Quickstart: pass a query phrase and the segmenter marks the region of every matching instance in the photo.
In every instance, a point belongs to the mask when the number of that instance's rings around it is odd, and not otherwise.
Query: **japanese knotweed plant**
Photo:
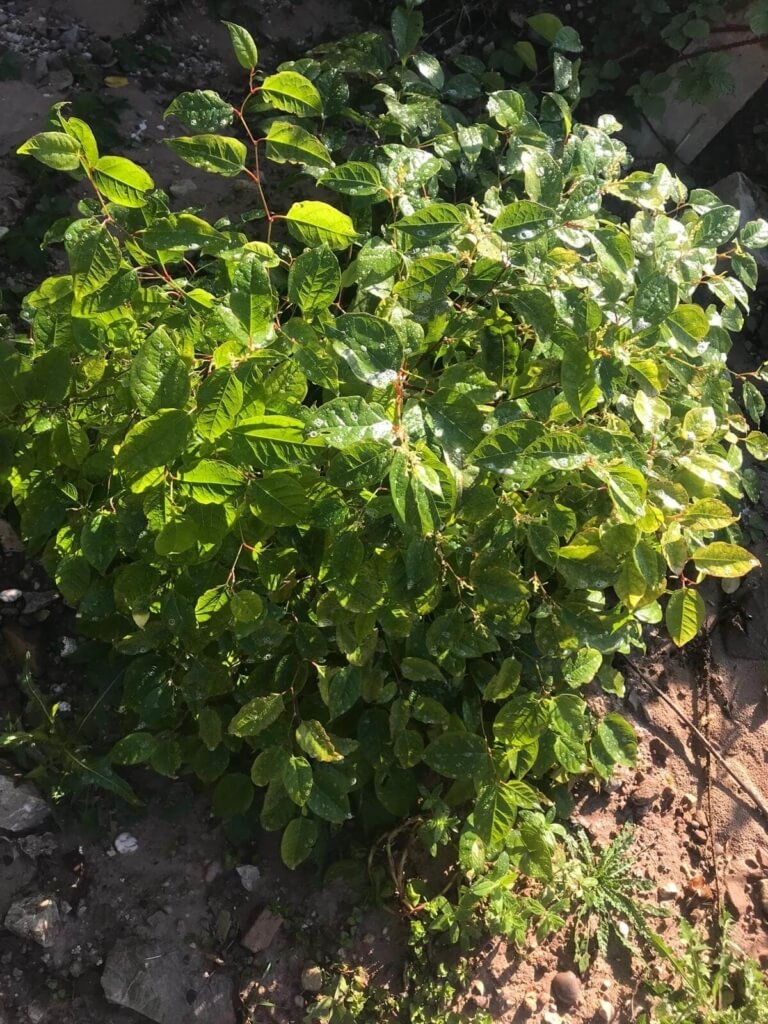
[[[473,56],[441,61],[419,49],[420,13],[401,6],[393,16],[393,44],[373,33],[343,40],[264,76],[251,35],[230,24],[235,54],[248,75],[246,97],[235,104],[208,90],[182,93],[167,111],[190,132],[167,143],[191,167],[242,180],[253,202],[211,225],[193,211],[174,212],[147,172],[123,157],[100,154],[89,127],[57,105],[47,130],[19,149],[91,188],[76,217],[50,234],[65,247],[69,271],[43,281],[23,302],[28,330],[1,348],[2,479],[26,537],[79,615],[83,631],[132,659],[122,681],[123,736],[102,764],[147,763],[167,776],[189,771],[213,786],[214,808],[225,817],[258,810],[263,828],[281,831],[284,860],[293,867],[352,816],[373,833],[439,799],[462,815],[462,846],[475,871],[494,860],[496,873],[549,873],[554,817],[574,776],[605,776],[634,755],[633,730],[615,713],[596,723],[583,697],[589,682],[621,692],[611,656],[641,646],[643,625],[663,619],[680,645],[694,637],[705,612],[696,584],[705,576],[739,578],[757,563],[736,541],[743,450],[768,455],[768,437],[750,428],[736,405],[725,359],[757,272],[748,248],[768,244],[768,223],[747,223],[709,191],[688,191],[664,166],[626,176],[627,154],[610,115],[593,127],[574,123],[576,34],[565,28],[552,41],[557,92],[515,88]],[[759,390],[746,381],[751,409],[758,416]]]

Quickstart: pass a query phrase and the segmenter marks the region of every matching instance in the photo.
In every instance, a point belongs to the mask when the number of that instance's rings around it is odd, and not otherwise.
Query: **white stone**
[[[137,852],[139,845],[138,840],[134,836],[127,832],[122,832],[114,839],[114,847],[118,854],[132,854]]]
[[[16,785],[13,779],[0,774],[0,829],[16,833],[29,831],[41,825],[50,813],[48,805],[39,795],[36,789],[30,784],[23,782]]]

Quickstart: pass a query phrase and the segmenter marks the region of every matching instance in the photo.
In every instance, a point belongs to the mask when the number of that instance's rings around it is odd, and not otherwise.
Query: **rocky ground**
[[[131,780],[145,804],[137,809],[106,797],[46,802],[34,787],[17,783],[18,765],[0,761],[0,1013],[0,1024],[262,1024],[301,1024],[339,961],[362,966],[373,983],[401,986],[405,928],[393,914],[370,905],[358,871],[349,862],[322,876],[309,869],[292,874],[282,868],[272,838],[225,831],[210,817],[205,799],[186,784],[137,774]],[[126,150],[181,202],[202,206],[209,216],[232,205],[234,184],[194,172],[163,147],[165,106],[180,89],[198,86],[231,94],[238,77],[220,17],[232,17],[254,28],[265,50],[265,64],[291,56],[314,41],[370,22],[371,11],[356,0],[161,2],[82,0],[7,0],[0,4],[0,285],[11,306],[45,265],[37,247],[47,224],[70,206],[72,195],[10,153],[21,140],[43,127],[51,103],[71,98],[77,113],[94,123],[106,149]],[[709,592],[709,636],[683,658],[663,646],[635,672],[627,668],[628,694],[621,711],[633,720],[641,741],[639,763],[602,790],[578,793],[576,819],[598,844],[608,842],[626,820],[638,823],[638,873],[652,880],[657,900],[671,913],[658,927],[670,933],[677,917],[705,922],[722,900],[736,917],[736,939],[768,967],[768,849],[766,815],[694,737],[691,724],[714,742],[735,774],[768,800],[768,639],[768,577],[763,570],[732,596]],[[575,979],[567,935],[521,954],[497,941],[478,951],[458,1006],[468,1013],[485,1007],[499,1024],[530,1020],[535,1024],[633,1022],[642,1009],[641,970],[616,952]],[[0,523],[0,714],[13,721],[27,699],[18,682],[27,658],[45,699],[58,701],[60,714],[82,698],[73,619],[37,566],[28,562],[8,524]],[[761,112],[759,96],[700,162],[702,185],[748,164]],[[765,357],[760,302],[736,358],[751,367]],[[752,512],[753,540],[765,551],[760,509]],[[435,32],[461,29],[463,21],[440,19]]]

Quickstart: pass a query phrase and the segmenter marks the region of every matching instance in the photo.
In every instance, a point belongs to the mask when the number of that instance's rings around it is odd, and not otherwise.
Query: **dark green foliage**
[[[744,259],[736,213],[707,191],[690,192],[664,167],[625,175],[628,157],[611,116],[592,127],[573,123],[578,36],[556,26],[552,38],[555,90],[512,89],[501,73],[468,56],[441,63],[419,49],[419,12],[403,7],[393,17],[393,43],[372,33],[330,44],[264,77],[248,33],[231,27],[238,58],[247,67],[248,94],[236,110],[208,90],[186,93],[169,110],[187,133],[168,142],[191,166],[253,183],[249,235],[237,211],[212,226],[192,211],[174,212],[147,172],[125,158],[101,154],[88,125],[57,107],[58,128],[27,141],[20,151],[93,186],[62,234],[69,272],[43,281],[23,303],[29,330],[0,354],[1,487],[18,510],[24,535],[80,615],[83,630],[132,660],[123,680],[124,735],[111,755],[116,765],[146,762],[166,776],[188,771],[213,788],[214,808],[227,819],[257,806],[263,828],[282,832],[283,858],[294,867],[353,816],[372,834],[417,811],[428,792],[464,817],[462,849],[507,882],[522,871],[545,880],[552,872],[554,808],[564,809],[573,777],[605,777],[634,758],[635,736],[618,714],[597,722],[583,696],[590,682],[621,692],[611,657],[642,645],[642,624],[660,622],[670,589],[669,629],[684,644],[700,625],[701,606],[687,590],[706,575],[739,577],[755,564],[735,531],[743,442],[765,452],[766,440],[738,413],[723,360],[746,309],[746,287],[718,261],[718,251]],[[304,198],[280,204],[284,164],[298,168]],[[765,245],[766,225],[757,221],[741,237]]]

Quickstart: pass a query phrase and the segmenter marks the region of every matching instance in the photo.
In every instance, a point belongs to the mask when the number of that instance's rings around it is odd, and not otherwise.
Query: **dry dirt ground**
[[[369,907],[348,874],[332,882],[308,870],[292,875],[282,868],[271,838],[226,835],[209,815],[206,802],[182,781],[165,781],[137,780],[147,804],[137,811],[112,803],[67,806],[19,833],[0,830],[0,921],[16,904],[15,931],[0,927],[0,1024],[138,1024],[150,1018],[163,1024],[301,1024],[315,995],[303,988],[302,970],[344,959],[365,965],[371,977],[398,987],[404,927],[392,914]],[[604,790],[579,792],[575,817],[599,845],[611,840],[625,821],[637,821],[638,873],[653,880],[659,900],[671,913],[658,927],[670,933],[678,916],[707,922],[721,899],[736,917],[736,939],[768,965],[768,820],[694,736],[676,708],[717,746],[730,767],[768,802],[768,639],[768,574],[756,571],[734,596],[709,592],[709,637],[684,656],[662,649],[638,667],[668,698],[666,703],[642,677],[628,670],[628,699],[617,704],[634,723],[641,741],[638,767],[622,773]],[[0,79],[0,229],[36,214],[34,183],[11,151],[23,138],[42,128],[51,103],[85,93],[104,103],[96,108],[115,133],[130,141],[130,152],[175,198],[215,213],[224,199],[230,208],[237,185],[192,171],[159,143],[166,136],[162,113],[177,90],[197,86],[231,93],[237,75],[226,32],[202,2],[178,4],[107,0],[0,0],[0,54],[15,56],[19,75]],[[629,965],[620,954],[596,962],[584,978],[581,1003],[569,1011],[550,1002],[550,983],[555,971],[572,967],[567,936],[520,954],[497,941],[478,951],[469,979],[483,983],[459,998],[468,1018],[481,1005],[501,1024],[540,1020],[557,1009],[568,1024],[600,1020],[600,1003],[609,1003],[619,1024],[635,1020],[644,1005],[638,982],[643,964]],[[60,639],[70,625],[38,571],[28,565],[7,531],[0,531],[0,591],[19,590],[23,596],[0,606],[3,627],[0,654],[0,716],[20,708],[18,675],[25,651],[32,651],[41,688],[61,701],[77,702],[77,672],[67,668]],[[356,0],[220,3],[220,14],[252,26],[270,58],[287,56],[316,39],[354,29],[366,12]],[[0,242],[0,287],[23,293],[30,274]]]

